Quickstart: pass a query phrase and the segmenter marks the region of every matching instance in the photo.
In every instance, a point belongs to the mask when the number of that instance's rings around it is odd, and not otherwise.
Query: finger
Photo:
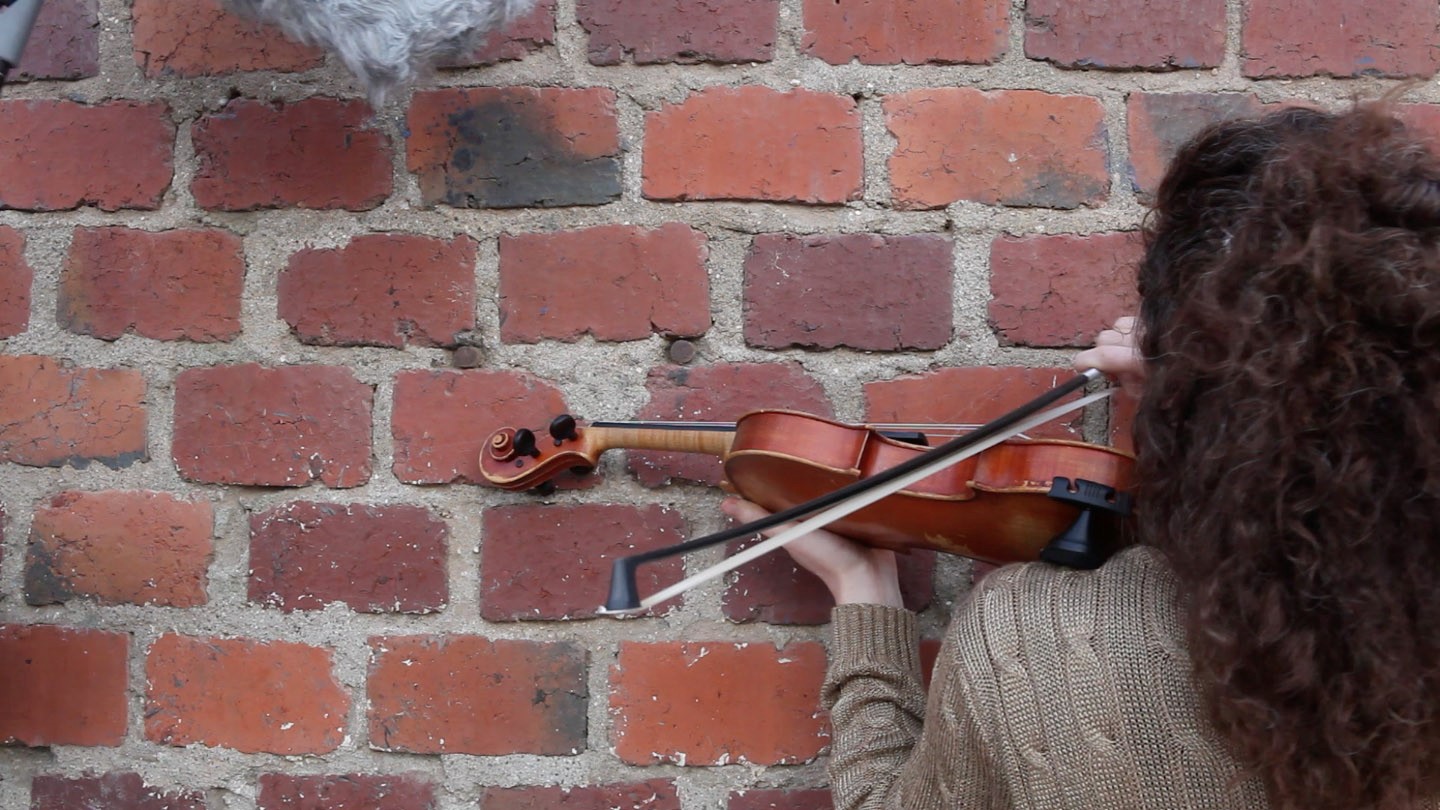
[[[723,512],[732,518],[743,523],[747,523],[762,519],[770,514],[767,510],[750,501],[740,498],[731,497],[722,501],[721,508]]]
[[[1133,339],[1133,335],[1115,330],[1104,330],[1097,335],[1095,342],[1097,346],[1104,345],[1130,345]]]
[[[1124,333],[1133,334],[1137,320],[1135,316],[1124,316],[1117,319],[1112,326],[1113,330]]]

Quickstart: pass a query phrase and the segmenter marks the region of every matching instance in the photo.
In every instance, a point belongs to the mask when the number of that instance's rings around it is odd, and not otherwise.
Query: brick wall
[[[375,111],[332,58],[226,14],[211,0],[46,0],[40,28],[0,107],[0,807],[241,810],[601,808],[824,808],[826,727],[816,699],[825,659],[823,592],[778,554],[628,622],[596,618],[612,558],[721,527],[714,461],[658,452],[617,454],[547,498],[483,487],[476,455],[496,427],[540,426],[561,411],[589,419],[730,419],[753,407],[790,407],[851,420],[972,421],[991,417],[1059,380],[1073,351],[1133,304],[1134,229],[1174,147],[1205,122],[1294,102],[1334,106],[1440,67],[1434,0],[1027,0],[548,0],[463,63]],[[969,562],[914,555],[903,576],[931,639],[969,583]],[[1052,435],[1124,440],[1124,419],[1095,414],[1050,429]],[[1422,87],[1405,114],[1440,132],[1440,93]],[[641,577],[647,589],[677,581],[687,564],[669,560]]]

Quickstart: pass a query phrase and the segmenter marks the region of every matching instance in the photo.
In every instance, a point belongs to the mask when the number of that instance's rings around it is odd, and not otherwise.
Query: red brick
[[[176,376],[175,392],[173,458],[182,478],[197,482],[262,486],[302,486],[317,479],[331,487],[342,488],[363,485],[371,475],[370,447],[373,388],[356,380],[350,369],[331,366],[293,366],[267,369],[256,364],[187,369]]]
[[[1429,140],[1431,150],[1440,149],[1440,105],[1425,103],[1396,104],[1392,110],[1405,124],[1411,132]],[[0,241],[3,241],[3,229],[0,229]],[[0,267],[3,267],[3,259],[0,259]]]
[[[246,267],[242,242],[239,236],[216,228],[155,232],[119,227],[77,228],[60,281],[58,315],[61,326],[71,331],[111,341],[128,332],[159,340],[230,341],[241,333],[241,301]]]
[[[1127,104],[1130,174],[1134,190],[1146,195],[1153,194],[1158,187],[1172,158],[1185,143],[1209,125],[1237,117],[1252,117],[1265,109],[1255,96],[1248,94],[1160,94],[1132,93],[1128,98]]]
[[[1137,232],[1109,232],[1089,235],[1049,235],[997,238],[991,245],[991,299],[987,311],[1002,346],[1083,347],[1092,345],[1097,334],[1122,315],[1133,314],[1139,302],[1135,286],[1135,272],[1144,250]]]
[[[863,177],[860,112],[851,97],[800,90],[784,93],[760,86],[709,88],[646,115],[643,172],[643,195],[655,200],[748,200],[826,204],[838,204],[861,197]]]
[[[888,95],[883,105],[889,130],[898,141],[889,163],[894,205],[902,209],[939,208],[962,199],[995,205],[1068,208],[1101,203],[1109,194],[1108,137],[1101,103],[1093,97],[1056,95],[1028,90],[985,92],[968,88],[929,88]]]
[[[425,346],[454,346],[458,333],[474,329],[476,241],[463,234],[448,241],[414,234],[362,234],[340,249],[304,249],[292,255],[278,282],[278,311],[303,342],[322,345]]]
[[[916,375],[868,383],[864,387],[867,423],[912,423],[944,425],[979,425],[999,417],[1074,377],[1076,372],[1068,368],[950,367]],[[1026,432],[1029,436],[1080,440],[1083,415],[1073,414]],[[939,432],[930,439],[933,446],[952,437]],[[1077,394],[1062,401],[1067,402],[1080,398]]]
[[[737,622],[761,622],[780,625],[816,625],[828,623],[834,600],[820,579],[797,565],[787,553],[778,550],[735,569],[727,582],[722,599],[722,610],[727,619]],[[898,565],[903,596],[907,607],[918,612],[927,608],[934,594],[935,554],[926,550],[898,556]],[[727,543],[726,555],[730,556],[752,545],[754,541]]]
[[[829,417],[833,410],[821,384],[795,363],[756,363],[690,367],[670,366],[651,369],[647,381],[648,400],[635,418],[642,420],[733,422],[746,413],[763,408],[786,408]],[[628,465],[646,487],[660,487],[677,480],[713,485],[720,483],[723,477],[720,459],[693,453],[647,451],[627,452]]]
[[[559,389],[525,372],[478,370],[456,371],[402,371],[395,376],[393,409],[391,419],[394,444],[394,475],[405,484],[483,483],[478,458],[492,432],[506,426],[538,428],[554,417],[569,410]]]
[[[484,87],[416,92],[408,111],[407,166],[417,177],[423,204],[470,208],[552,207],[574,205],[600,205],[619,199],[621,192],[621,153],[615,91],[605,88],[585,88]]]
[[[372,657],[368,679],[370,747],[378,750],[430,754],[460,753],[493,756],[511,754],[576,755],[585,748],[587,717],[586,652],[574,644],[490,639],[474,636],[409,636],[371,639]]]
[[[30,466],[58,467],[68,465],[83,469],[96,461],[114,470],[147,460],[146,385],[139,371],[116,369],[71,368],[52,358],[33,356],[0,356],[0,460]]]
[[[1136,448],[1133,433],[1134,421],[1139,399],[1123,390],[1116,393],[1110,400],[1109,430],[1109,440],[1111,445],[1126,452],[1134,453]]]
[[[1193,69],[1219,66],[1224,59],[1226,32],[1226,0],[1028,0],[1025,9],[1025,48],[1027,57],[1048,60],[1064,67],[1090,69]]]
[[[89,597],[101,604],[151,604],[185,608],[205,604],[207,572],[212,553],[214,518],[211,503],[184,501],[165,493],[140,491],[70,492],[62,493],[36,509],[29,538],[25,582],[26,601],[35,606]]]
[[[226,11],[217,0],[192,0],[183,4],[162,0],[135,0],[132,9],[135,60],[147,77],[221,75],[241,71],[267,70],[293,72],[319,67],[324,61],[324,51],[288,40],[278,27],[263,25]]]
[[[443,609],[448,597],[446,558],[448,526],[424,507],[404,505],[381,506],[296,502],[250,515],[249,600],[287,611],[323,609],[330,602],[341,602],[359,612],[427,613]]]
[[[833,810],[834,806],[829,789],[802,789],[796,790],[774,789],[756,789],[733,792],[728,798],[726,810]]]
[[[438,807],[435,784],[421,774],[375,774],[353,773],[341,775],[296,775],[277,773],[260,774],[257,810],[434,810]]]
[[[804,0],[805,33],[801,46],[804,52],[834,65],[845,65],[854,60],[871,65],[943,63],[992,64],[1006,53],[1009,35],[1007,0],[909,0],[903,3],[874,0],[840,3],[833,0]]]
[[[39,12],[21,58],[5,81],[22,81],[36,79],[72,80],[97,76],[99,72],[99,27],[98,0],[47,0],[40,4]]]
[[[67,777],[56,775],[36,775],[32,781],[30,810],[140,810],[206,810],[207,806],[202,792],[198,790],[167,791],[147,785],[137,773],[111,772],[98,776]]]
[[[656,505],[640,506],[595,504],[567,505],[521,504],[489,508],[484,512],[480,596],[480,616],[488,621],[551,620],[592,617],[608,595],[612,563],[615,559],[688,540],[685,522],[679,512]],[[678,582],[684,575],[683,561],[677,557],[648,563],[638,569],[637,584],[644,596]]]
[[[282,755],[321,754],[335,750],[343,740],[350,698],[333,676],[330,651],[293,642],[189,637],[171,633],[160,636],[151,647],[146,661],[145,736],[149,742],[179,746],[195,744],[230,748],[246,753],[270,753]]]
[[[653,229],[615,225],[558,233],[501,235],[499,293],[502,341],[509,343],[532,343],[550,339],[574,342],[587,333],[602,341],[639,340],[656,333],[673,336],[700,336],[711,326],[706,238],[703,232],[672,222]]]
[[[744,332],[747,345],[772,349],[798,347],[830,349],[841,346],[872,351],[928,350],[941,348],[950,341],[953,330],[952,280],[953,274],[953,246],[948,238],[937,235],[888,236],[875,234],[827,234],[823,235],[763,234],[756,236],[744,262]]]
[[[128,634],[48,625],[0,624],[0,697],[0,743],[17,743],[29,746],[120,746],[124,740],[127,726]]]
[[[803,763],[815,759],[828,742],[827,721],[819,705],[819,691],[826,665],[825,649],[817,642],[796,642],[779,649],[767,644],[686,641],[657,643],[621,642],[617,661],[610,671],[612,739],[615,754],[625,763],[636,765],[671,763],[692,766],[732,764],[770,765]]]
[[[556,0],[542,0],[536,2],[529,13],[488,34],[474,53],[443,66],[446,67],[468,67],[492,65],[500,62],[523,59],[531,53],[555,42],[556,16]]]
[[[588,34],[589,61],[596,65],[619,65],[627,54],[638,64],[711,62],[716,63],[769,62],[773,57],[779,16],[779,0],[663,0],[640,5],[619,0],[577,0],[577,18]]]
[[[559,807],[568,810],[678,810],[682,808],[674,782],[663,779],[654,779],[643,782],[622,784],[590,785],[565,788],[559,787],[486,787],[481,790],[480,810],[552,810]]]
[[[26,239],[24,232],[5,226],[0,226],[0,338],[8,338],[24,333],[28,328],[29,313],[34,273],[24,258]]]
[[[1437,32],[1440,27],[1440,6],[1430,0],[1396,0],[1379,5],[1367,0],[1328,0],[1319,4],[1292,0],[1248,0],[1241,30],[1241,67],[1245,76],[1255,78],[1326,76],[1356,76],[1429,77],[1440,65]]]
[[[294,103],[269,103],[247,99],[232,100],[221,112],[202,117],[191,129],[198,167],[190,188],[199,207],[215,210],[238,211],[286,207],[325,209],[368,210],[381,204],[394,189],[390,138],[375,125],[370,107],[363,102],[311,97]]]
[[[109,212],[124,209],[157,209],[172,180],[175,127],[165,104],[118,101],[89,105],[57,100],[0,100],[0,207],[31,211],[68,210],[91,204]]]

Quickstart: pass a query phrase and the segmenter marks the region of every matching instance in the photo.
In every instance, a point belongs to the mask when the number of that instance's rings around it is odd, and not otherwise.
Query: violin
[[[902,551],[929,549],[999,564],[1040,559],[1045,548],[1084,519],[1091,542],[1100,546],[1085,553],[1103,558],[1120,541],[1121,519],[1127,511],[1135,457],[1118,449],[1063,439],[1010,438],[972,457],[922,479],[832,523],[829,530],[867,544]],[[554,419],[544,437],[529,429],[501,428],[492,434],[480,457],[481,472],[490,484],[509,491],[539,487],[567,472],[592,471],[605,451],[620,448],[705,453],[722,459],[725,488],[774,512],[789,510],[913,460],[930,450],[923,434],[845,423],[795,411],[766,409],[745,414],[732,425],[669,423],[581,423],[567,414]]]

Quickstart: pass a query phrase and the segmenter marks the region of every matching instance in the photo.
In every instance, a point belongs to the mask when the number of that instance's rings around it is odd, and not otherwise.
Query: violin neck
[[[630,449],[701,453],[723,458],[728,455],[735,435],[734,426],[683,427],[666,423],[596,422],[586,428],[587,439],[594,449]]]

